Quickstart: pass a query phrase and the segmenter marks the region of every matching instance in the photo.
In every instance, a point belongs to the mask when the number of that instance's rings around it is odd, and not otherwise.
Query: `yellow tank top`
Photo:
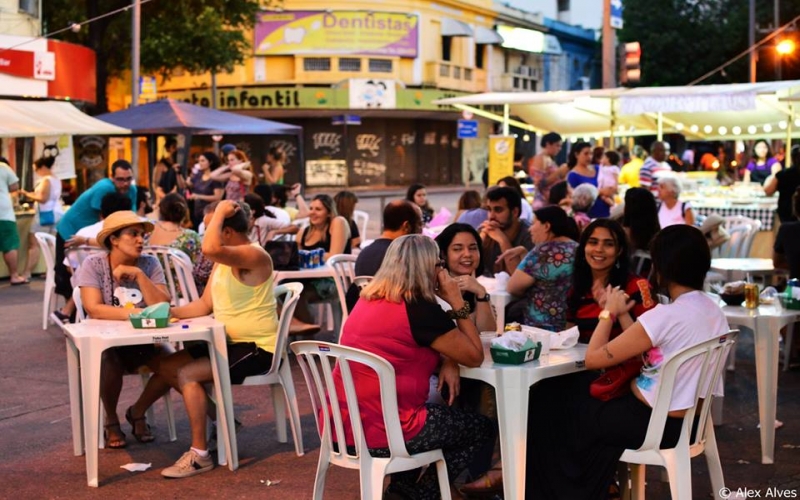
[[[254,342],[257,346],[268,352],[274,353],[278,328],[278,319],[273,285],[274,275],[262,284],[254,287],[243,284],[233,275],[231,267],[219,264],[215,272],[211,283],[215,318],[224,324],[229,342],[234,343]]]

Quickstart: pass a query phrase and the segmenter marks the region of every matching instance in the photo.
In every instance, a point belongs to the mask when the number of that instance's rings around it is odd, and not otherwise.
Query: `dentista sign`
[[[418,16],[410,14],[374,11],[303,11],[261,12],[257,16],[254,45],[256,55],[337,54],[376,55],[415,58],[418,53]]]

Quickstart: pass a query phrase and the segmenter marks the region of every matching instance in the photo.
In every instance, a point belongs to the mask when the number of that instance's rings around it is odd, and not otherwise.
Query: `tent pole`
[[[663,115],[661,111],[660,110],[657,114],[657,140],[659,141],[663,141]]]
[[[505,103],[503,109],[503,124],[502,133],[505,137],[509,135],[509,113],[510,107],[508,103]]]
[[[610,149],[614,149],[615,145],[615,134],[614,136],[616,125],[616,120],[617,118],[614,105],[614,101],[612,98],[611,103],[610,123],[609,146]]]
[[[789,106],[790,113],[787,122],[787,126],[786,133],[787,131],[785,150],[785,159],[784,157],[785,168],[788,168],[792,166],[791,156],[792,138],[792,130],[794,123],[794,104],[790,101]]]

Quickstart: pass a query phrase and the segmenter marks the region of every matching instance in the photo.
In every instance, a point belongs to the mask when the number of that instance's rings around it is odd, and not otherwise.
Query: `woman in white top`
[[[681,192],[681,185],[679,179],[673,176],[659,177],[658,186],[660,203],[658,213],[659,222],[662,229],[669,226],[677,224],[683,224],[694,225],[695,219],[691,205],[687,202],[680,202],[678,198]]]
[[[61,201],[62,186],[61,181],[52,174],[52,167],[56,157],[41,157],[34,162],[35,171],[39,179],[33,192],[23,190],[19,191],[30,199],[36,202],[35,207],[36,214],[28,236],[28,252],[26,268],[23,275],[26,279],[30,279],[32,271],[38,263],[40,251],[38,243],[34,235],[37,231],[55,235],[55,227],[63,213]]]
[[[654,398],[665,360],[684,349],[725,333],[729,330],[725,317],[718,305],[702,291],[705,276],[710,267],[710,251],[703,235],[698,228],[682,224],[665,228],[657,234],[651,246],[654,274],[660,286],[668,291],[671,304],[657,306],[641,315],[637,321],[616,338],[609,340],[615,317],[630,310],[633,304],[620,288],[607,288],[605,305],[587,348],[585,365],[588,370],[610,368],[623,362],[641,359],[643,366],[629,384],[630,392],[604,402],[591,396],[587,387],[598,373],[588,372],[545,380],[532,392],[531,401],[537,406],[531,412],[528,448],[528,496],[534,498],[562,499],[585,498],[606,498],[619,459],[624,449],[636,449],[641,446],[649,424]],[[693,406],[702,364],[690,362],[682,366],[677,373],[662,442],[662,448],[672,448],[677,444],[686,411]],[[722,383],[719,379],[713,394],[722,395]]]

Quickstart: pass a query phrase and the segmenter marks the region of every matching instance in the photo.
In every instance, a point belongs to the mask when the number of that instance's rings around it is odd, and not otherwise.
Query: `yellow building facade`
[[[261,165],[270,146],[279,146],[289,155],[286,182],[304,181],[308,186],[365,186],[462,183],[462,142],[456,138],[456,122],[461,113],[432,104],[438,98],[488,91],[492,45],[503,41],[494,30],[495,13],[490,1],[403,1],[371,2],[352,0],[332,4],[320,1],[286,0],[280,10],[260,11],[251,38],[253,55],[230,73],[213,75],[177,74],[167,82],[153,79],[154,85],[143,85],[141,101],[170,97],[224,110],[301,125],[305,132],[301,143],[290,137],[225,137],[222,142],[232,142],[249,154],[254,165]],[[125,104],[111,101],[112,108]]]

